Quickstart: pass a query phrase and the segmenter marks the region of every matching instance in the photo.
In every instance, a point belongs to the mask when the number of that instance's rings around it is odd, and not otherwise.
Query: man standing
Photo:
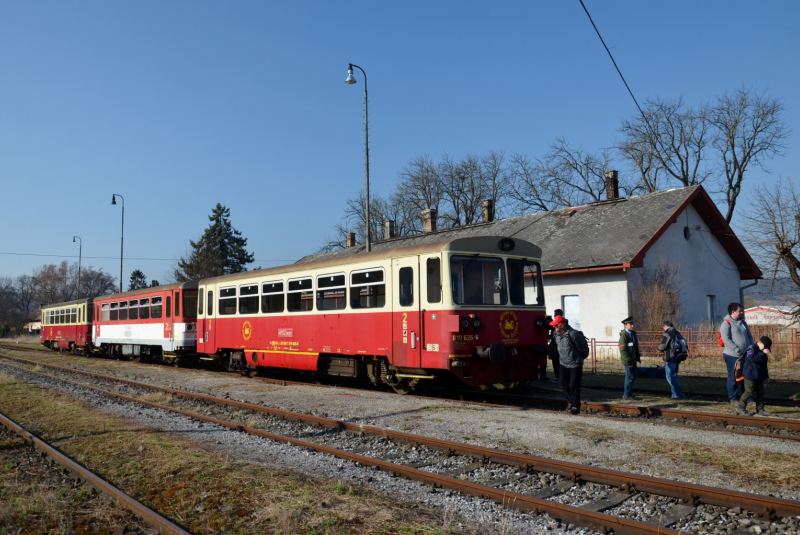
[[[621,361],[625,368],[626,376],[625,374],[623,400],[637,400],[638,398],[632,395],[632,385],[636,377],[637,369],[637,365],[641,360],[640,351],[636,334],[632,317],[629,317],[622,320],[624,329],[620,332],[619,345],[619,349]]]
[[[580,331],[576,331],[569,326],[563,316],[557,315],[550,324],[554,328],[553,337],[557,347],[559,356],[559,373],[558,377],[559,383],[569,403],[568,409],[571,414],[576,415],[580,412],[580,391],[582,376],[583,361],[589,354],[588,342]]]
[[[676,338],[681,334],[674,328],[672,321],[664,320],[663,324],[664,332],[662,336],[662,340],[657,349],[664,352],[663,359],[665,363],[666,378],[671,388],[671,398],[677,400],[684,399],[685,395],[679,383],[677,378],[680,362],[686,358],[686,354],[676,352],[674,343]]]
[[[727,388],[731,404],[737,404],[740,398],[734,375],[736,362],[754,342],[748,326],[744,320],[742,304],[733,302],[728,307],[728,315],[724,319],[720,327],[720,340],[724,346],[723,356],[727,369]]]
[[[551,322],[548,331],[548,357],[551,361],[554,372],[554,377],[553,383],[558,383],[559,371],[559,358],[558,349],[553,337],[554,326],[553,328]],[[554,316],[563,316],[563,309],[556,309],[554,312]],[[564,323],[568,323],[566,319]]]

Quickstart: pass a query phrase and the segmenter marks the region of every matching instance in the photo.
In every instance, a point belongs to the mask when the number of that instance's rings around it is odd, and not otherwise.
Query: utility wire
[[[45,257],[64,258],[79,258],[78,256],[72,255],[41,254],[31,253],[0,252],[0,255],[23,256]],[[166,261],[175,261],[175,258],[161,258],[139,257],[125,257],[126,260]],[[254,263],[265,262],[283,262],[292,263],[296,260],[278,259],[258,259],[253,261]],[[117,256],[110,257],[108,256],[81,256],[85,259],[107,259],[116,260],[120,258]]]

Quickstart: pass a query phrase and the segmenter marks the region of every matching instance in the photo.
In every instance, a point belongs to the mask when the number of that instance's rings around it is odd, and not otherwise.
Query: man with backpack
[[[688,347],[685,340],[675,328],[673,322],[664,319],[663,323],[664,333],[660,344],[657,349],[664,352],[663,359],[665,363],[666,378],[671,388],[671,398],[677,400],[684,399],[685,395],[678,381],[677,375],[679,370],[680,363],[688,358]]]
[[[748,326],[744,320],[744,313],[742,304],[733,302],[728,307],[728,315],[724,319],[719,330],[719,342],[723,348],[723,358],[726,364],[728,376],[727,381],[727,389],[731,404],[737,404],[740,398],[740,393],[737,388],[737,384],[734,375],[737,360],[744,355],[746,351],[754,342]]]
[[[632,394],[632,385],[636,377],[637,371],[637,363],[641,362],[641,357],[640,350],[636,333],[633,328],[634,324],[632,317],[628,317],[622,320],[624,329],[620,331],[619,345],[620,359],[625,368],[626,373],[624,383],[623,400],[637,400],[638,398]]]
[[[550,324],[554,328],[553,337],[557,347],[559,356],[559,372],[558,377],[559,383],[568,401],[568,411],[575,416],[580,412],[580,392],[582,376],[583,362],[589,355],[589,349],[587,341],[583,333],[570,327],[563,316],[557,315]]]
[[[767,415],[771,414],[764,409],[764,384],[768,377],[768,356],[771,351],[772,340],[766,336],[762,336],[757,342],[749,347],[742,358],[742,366],[744,382],[744,392],[738,404],[737,413],[744,415],[750,415],[746,410],[747,402],[753,397],[755,398],[756,410],[757,415]]]

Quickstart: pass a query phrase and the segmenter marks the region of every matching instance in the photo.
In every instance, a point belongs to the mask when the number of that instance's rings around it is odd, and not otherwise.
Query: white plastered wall
[[[709,321],[707,309],[708,295],[716,295],[715,317],[711,320],[716,326],[727,313],[728,303],[739,301],[740,275],[735,263],[723,248],[695,209],[690,205],[645,254],[643,269],[652,270],[658,268],[663,259],[671,263],[679,265],[680,280],[681,284],[679,295],[684,311],[683,324],[694,325]],[[641,269],[632,268],[627,272],[632,291],[641,279]],[[689,239],[684,238],[684,229],[689,226]]]
[[[563,275],[545,275],[544,280],[545,301],[547,313],[552,316],[555,309],[562,308],[562,295],[577,295],[580,303],[580,328],[589,339],[594,338],[602,341],[617,340],[622,327],[621,320],[628,316],[628,282],[626,272],[620,270],[601,271]]]

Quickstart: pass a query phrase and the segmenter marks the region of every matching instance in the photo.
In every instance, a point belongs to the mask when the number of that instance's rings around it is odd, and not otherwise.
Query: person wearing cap
[[[758,341],[747,349],[743,357],[744,361],[743,371],[744,379],[744,392],[740,398],[737,410],[738,413],[744,415],[750,415],[746,410],[747,403],[751,396],[755,398],[756,409],[756,413],[760,415],[769,415],[770,413],[765,410],[763,401],[764,395],[764,383],[769,378],[767,365],[768,361],[768,357],[771,351],[772,340],[766,336],[762,336]]]
[[[580,392],[582,377],[583,361],[589,354],[588,344],[582,333],[573,329],[567,323],[563,316],[557,315],[550,324],[554,328],[552,336],[557,348],[559,357],[559,373],[558,378],[560,387],[568,401],[568,411],[575,416],[580,412]]]
[[[558,383],[559,369],[559,358],[558,349],[553,337],[554,328],[551,322],[553,318],[548,318],[548,322],[549,326],[548,331],[548,358],[551,360],[554,373],[554,378],[553,383]],[[563,316],[563,309],[555,309],[553,316]],[[565,319],[565,324],[568,324],[568,320]]]
[[[620,359],[625,368],[625,373],[623,400],[637,400],[637,397],[632,395],[632,385],[635,380],[637,371],[637,364],[642,361],[636,333],[633,328],[634,326],[634,321],[632,317],[627,317],[622,321],[624,329],[620,331],[619,345]]]

